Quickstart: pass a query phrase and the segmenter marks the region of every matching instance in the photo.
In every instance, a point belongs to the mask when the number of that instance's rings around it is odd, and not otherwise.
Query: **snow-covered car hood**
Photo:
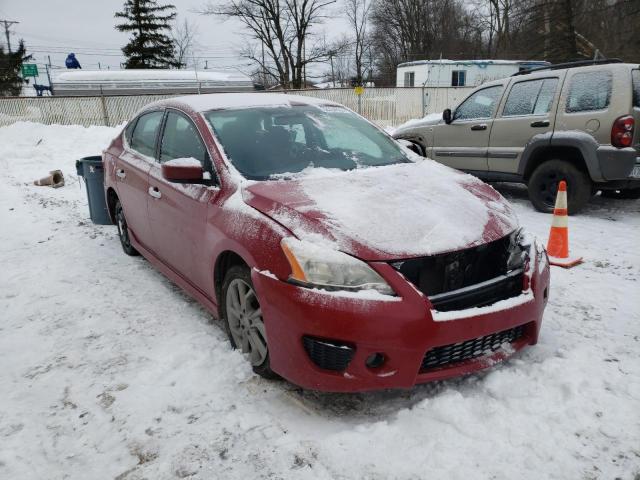
[[[366,260],[387,260],[426,256],[476,246],[501,238],[517,228],[517,219],[511,207],[498,192],[474,177],[449,168],[430,160],[424,160],[419,162],[342,172],[314,169],[309,175],[299,174],[290,179],[258,182],[243,186],[242,194],[245,202],[280,223],[300,239],[327,245]]]
[[[392,136],[396,137],[401,134],[406,133],[413,130],[417,128],[421,128],[436,125],[443,122],[443,118],[442,113],[433,113],[421,118],[409,120],[392,131]]]

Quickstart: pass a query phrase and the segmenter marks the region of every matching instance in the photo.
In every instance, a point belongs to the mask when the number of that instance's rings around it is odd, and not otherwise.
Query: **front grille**
[[[303,345],[312,362],[320,368],[335,371],[344,371],[347,367],[353,356],[355,349],[351,346],[344,343],[331,340],[327,340],[319,339],[307,336],[303,336]]]
[[[489,305],[497,301],[517,296],[522,292],[523,280],[521,273],[525,263],[526,251],[518,245],[517,232],[492,242],[467,249],[433,256],[410,259],[391,263],[391,265],[399,271],[423,293],[433,300],[434,306],[437,310],[445,311]],[[451,299],[457,295],[448,296],[442,295],[449,292],[460,293],[460,298]],[[475,290],[472,295],[469,290]]]
[[[511,344],[525,335],[525,326],[523,325],[514,328],[458,343],[437,347],[430,350],[425,354],[421,366],[422,372],[447,366],[453,366],[458,363],[480,357],[494,352],[498,350],[505,344]]]
[[[490,305],[501,300],[517,296],[522,293],[523,281],[523,272],[521,268],[506,275],[502,275],[494,279],[457,290],[436,295],[429,298],[434,308],[439,311],[444,311],[461,310],[474,307],[480,307]]]

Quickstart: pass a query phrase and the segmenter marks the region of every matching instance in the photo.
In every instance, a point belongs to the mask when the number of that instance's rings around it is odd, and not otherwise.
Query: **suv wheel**
[[[601,196],[606,198],[621,199],[640,199],[640,187],[635,189],[608,190],[604,190],[601,192]]]
[[[270,368],[268,344],[260,305],[251,281],[250,270],[246,266],[236,265],[231,267],[225,276],[222,288],[221,308],[226,330],[232,347],[240,350],[247,355],[255,373],[265,378],[273,379],[278,377]]]
[[[530,200],[537,210],[546,213],[553,213],[559,182],[563,180],[567,182],[568,210],[570,214],[578,213],[589,201],[592,191],[592,185],[589,176],[570,162],[554,159],[540,164],[533,172],[528,183],[528,191]]]

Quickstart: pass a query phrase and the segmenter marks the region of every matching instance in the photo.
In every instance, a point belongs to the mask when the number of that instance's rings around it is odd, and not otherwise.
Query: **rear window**
[[[640,70],[633,70],[632,73],[633,95],[633,106],[640,108]]]
[[[612,88],[612,74],[608,71],[593,71],[591,72],[576,73],[571,80],[566,106],[566,112],[571,113],[606,109],[609,106]]]

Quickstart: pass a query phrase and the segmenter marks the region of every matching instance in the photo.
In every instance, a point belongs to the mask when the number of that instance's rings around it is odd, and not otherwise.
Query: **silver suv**
[[[446,109],[441,118],[431,116],[405,124],[392,134],[396,139],[408,141],[411,148],[422,155],[490,181],[518,182],[528,184],[529,198],[537,210],[552,212],[559,180],[567,181],[570,213],[577,213],[598,190],[604,195],[626,198],[640,198],[640,78],[640,66],[609,60],[555,65],[525,72],[480,86],[453,110]]]

